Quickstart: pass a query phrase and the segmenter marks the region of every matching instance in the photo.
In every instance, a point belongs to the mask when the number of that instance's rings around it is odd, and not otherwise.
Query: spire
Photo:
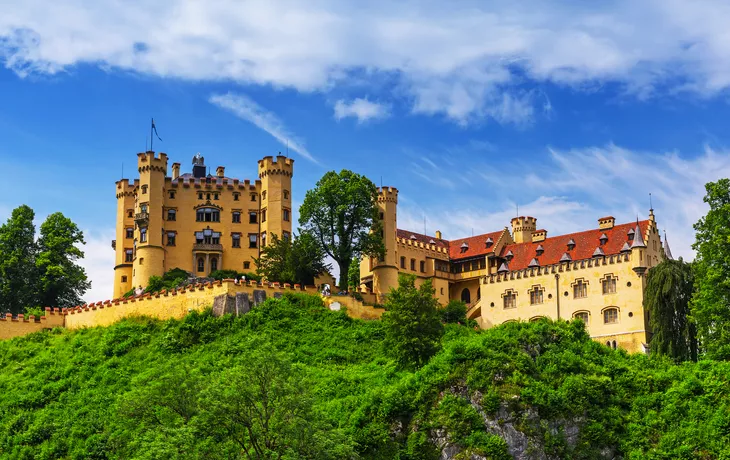
[[[637,218],[637,223],[631,248],[646,248],[641,232],[638,221],[638,219]]]
[[[674,260],[669,246],[666,234],[666,229],[664,232],[664,251],[666,258],[670,260]]]

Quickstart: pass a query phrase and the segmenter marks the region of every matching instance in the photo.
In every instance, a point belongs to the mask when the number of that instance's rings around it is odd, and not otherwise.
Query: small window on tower
[[[143,185],[141,186],[142,194],[147,194],[148,187],[147,185]]]
[[[258,235],[256,234],[249,234],[249,248],[257,248],[258,244]]]
[[[125,230],[126,234],[126,238],[131,239],[134,237],[134,229],[132,228],[126,228]]]
[[[133,210],[128,210],[127,213],[127,217],[129,218],[133,218],[134,216]]]
[[[167,237],[167,246],[175,246],[176,236],[177,235],[173,232],[168,232]]]
[[[169,198],[170,199],[175,199],[175,191],[170,191],[168,192]]]
[[[133,251],[132,249],[128,249],[126,250],[125,251],[125,262],[132,262],[133,260]]]
[[[250,262],[246,261],[247,262],[243,262],[243,268],[246,269],[250,269]]]
[[[252,202],[256,202],[257,200],[256,194],[254,193],[253,192],[250,196]]]
[[[127,281],[127,276],[122,276],[121,278],[121,282],[124,283],[128,282]]]
[[[240,195],[239,193],[234,193],[233,196],[234,201],[239,201]]]
[[[219,200],[219,195],[220,194],[216,193],[214,195],[214,200]]]
[[[283,193],[283,198],[285,199],[289,199],[289,192],[288,190],[284,190]]]
[[[235,248],[240,248],[240,234],[232,234],[232,247]]]
[[[204,193],[200,192],[198,194],[198,199],[201,200],[203,199],[203,194]]]
[[[290,238],[290,233],[287,231],[283,231],[282,234],[282,239],[285,240],[289,240]]]
[[[262,200],[265,200],[267,195],[267,192],[265,191],[263,191],[261,195],[262,196]]]
[[[206,199],[209,200],[211,200],[211,194],[209,193],[206,194]]]
[[[147,229],[145,228],[141,228],[140,231],[140,241],[141,243],[145,243],[147,240]]]
[[[173,209],[169,209],[168,211],[167,220],[170,221],[176,221],[176,210]]]
[[[287,222],[290,220],[290,212],[288,209],[284,209],[283,212],[283,220]]]
[[[240,223],[241,221],[241,213],[236,211],[235,211],[233,212],[232,213],[232,223]]]
[[[266,209],[265,209],[261,211],[261,222],[266,222]]]
[[[253,224],[257,223],[257,214],[255,211],[251,211],[250,213],[249,211],[249,223]]]

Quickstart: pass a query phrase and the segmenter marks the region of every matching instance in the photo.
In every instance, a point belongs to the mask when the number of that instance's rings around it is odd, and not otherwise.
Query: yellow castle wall
[[[64,327],[64,314],[58,309],[53,310],[47,307],[45,315],[38,318],[32,316],[26,317],[19,315],[14,319],[9,313],[4,317],[0,317],[0,340],[4,340],[29,334],[43,330],[50,329],[57,327]]]

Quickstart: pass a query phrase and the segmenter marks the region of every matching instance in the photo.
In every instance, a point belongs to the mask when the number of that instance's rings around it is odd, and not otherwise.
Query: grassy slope
[[[0,343],[0,454],[2,458],[163,458],[175,455],[174,445],[187,436],[187,442],[203,445],[213,441],[192,433],[172,418],[167,431],[129,417],[129,407],[139,400],[151,405],[170,386],[186,385],[174,380],[182,368],[184,376],[195,376],[199,385],[210,385],[221,372],[241,362],[246,352],[269,342],[289,356],[308,375],[317,410],[345,433],[346,441],[364,458],[433,458],[436,453],[428,439],[441,427],[465,449],[505,459],[505,442],[486,433],[478,408],[489,416],[509,414],[513,424],[549,453],[570,458],[595,458],[599,450],[608,446],[629,458],[729,458],[730,442],[730,364],[709,362],[676,366],[664,361],[612,351],[590,340],[579,323],[551,323],[509,324],[486,331],[475,331],[459,326],[448,326],[443,350],[425,367],[416,373],[398,371],[380,347],[383,335],[379,322],[353,321],[341,312],[327,312],[316,297],[294,296],[279,300],[272,300],[241,318],[213,318],[208,315],[191,314],[183,321],[126,320],[107,328],[41,333]],[[579,426],[580,434],[576,447],[568,446],[562,434],[548,428],[562,425],[566,420]],[[189,458],[200,455],[188,450]]]

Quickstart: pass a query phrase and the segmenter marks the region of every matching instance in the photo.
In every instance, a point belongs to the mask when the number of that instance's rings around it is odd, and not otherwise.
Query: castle
[[[116,239],[112,241],[115,257],[113,298],[119,298],[134,288],[147,285],[150,276],[161,276],[168,270],[179,267],[202,277],[217,269],[229,269],[241,272],[256,271],[254,259],[259,257],[261,247],[266,244],[267,235],[275,234],[281,238],[291,238],[291,184],[294,160],[280,155],[276,157],[267,156],[258,161],[258,179],[253,182],[226,177],[224,167],[218,166],[213,176],[208,172],[202,156],[198,154],[192,159],[192,173],[181,173],[181,163],[172,163],[172,175],[168,177],[168,159],[166,154],[148,151],[137,155],[139,178],[131,182],[127,178],[116,182],[117,211],[116,216]]]
[[[649,317],[643,306],[646,271],[671,255],[668,245],[663,245],[657,227],[653,210],[649,210],[649,219],[633,223],[617,224],[612,216],[599,218],[597,228],[575,233],[549,237],[546,230],[537,228],[537,220],[532,217],[522,216],[511,219],[511,228],[466,238],[450,240],[443,239],[440,230],[431,236],[401,229],[397,225],[398,189],[391,187],[381,187],[378,194],[379,216],[381,220],[386,251],[384,258],[364,257],[360,264],[361,288],[381,298],[398,285],[398,273],[415,274],[417,286],[426,280],[431,280],[438,300],[444,305],[451,300],[463,300],[468,306],[468,317],[477,320],[482,329],[515,320],[563,319],[582,318],[591,337],[613,348],[621,347],[631,352],[646,352],[650,338]]]

